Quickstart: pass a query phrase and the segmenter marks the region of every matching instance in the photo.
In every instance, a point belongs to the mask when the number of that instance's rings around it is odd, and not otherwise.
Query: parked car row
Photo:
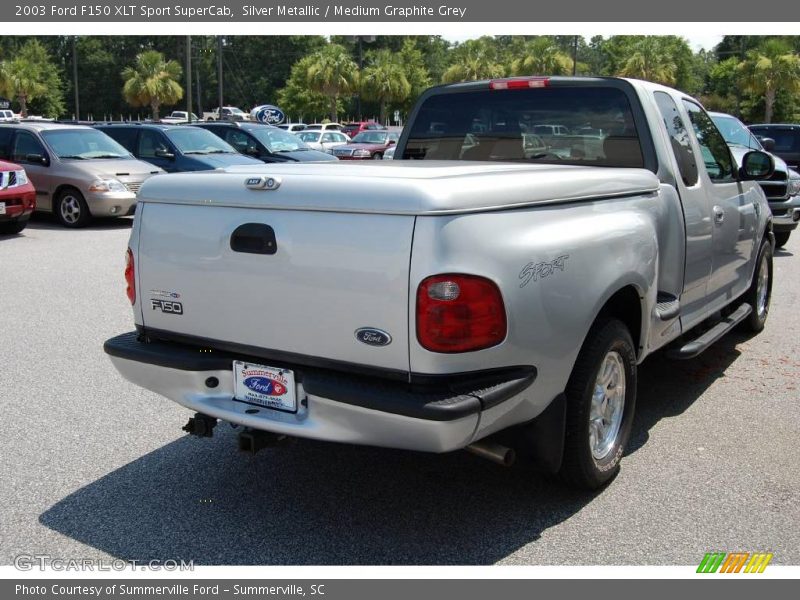
[[[23,229],[33,210],[52,212],[60,223],[67,227],[81,227],[97,216],[124,216],[134,213],[138,188],[147,177],[162,173],[221,169],[235,165],[346,160],[369,160],[392,159],[400,134],[399,128],[388,128],[375,122],[291,124],[278,127],[247,120],[197,121],[187,125],[188,112],[175,110],[166,120],[152,123],[99,123],[88,125],[24,121],[3,122],[0,126],[0,160],[11,161],[2,164],[0,179],[0,233],[13,233]],[[754,125],[749,128],[729,114],[709,113],[739,162],[748,150],[773,152],[775,169],[769,178],[758,182],[764,190],[773,213],[776,246],[783,246],[800,223],[800,173],[795,170],[800,156],[800,125]],[[530,146],[532,136],[538,139],[536,151],[558,153],[559,149],[538,134],[525,133],[522,139]],[[351,140],[346,131],[357,132]],[[559,139],[575,135],[562,133]]]

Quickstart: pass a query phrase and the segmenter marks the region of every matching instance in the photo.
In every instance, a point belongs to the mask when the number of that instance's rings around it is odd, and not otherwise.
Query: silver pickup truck
[[[506,465],[522,453],[572,486],[598,488],[617,474],[634,418],[638,364],[661,347],[679,358],[693,358],[737,324],[761,331],[769,310],[774,239],[769,208],[756,179],[768,178],[774,166],[768,153],[749,151],[738,168],[724,140],[702,106],[683,93],[646,82],[616,79],[533,77],[456,84],[431,89],[421,97],[397,146],[396,160],[364,164],[269,165],[151,178],[141,189],[124,272],[137,330],[106,341],[105,350],[123,377],[195,411],[184,430],[209,437],[219,420],[240,426],[239,447],[253,451],[289,436],[434,452],[466,449]],[[564,128],[549,135],[530,133],[554,122]]]

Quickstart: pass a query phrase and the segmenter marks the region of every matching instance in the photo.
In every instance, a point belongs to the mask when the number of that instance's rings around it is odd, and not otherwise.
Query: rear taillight
[[[132,251],[129,247],[126,254],[125,279],[127,285],[126,290],[127,296],[131,304],[134,305],[136,298],[135,278],[134,257]]]
[[[457,274],[447,274],[428,277],[421,282],[417,291],[417,337],[422,347],[433,352],[454,353],[473,351],[497,345],[505,339],[507,330],[505,309],[500,291],[494,282],[482,277]]]

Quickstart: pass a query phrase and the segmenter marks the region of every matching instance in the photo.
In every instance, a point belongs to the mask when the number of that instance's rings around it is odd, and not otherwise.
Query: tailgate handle
[[[268,225],[259,223],[247,223],[237,227],[232,234],[230,240],[230,246],[232,251],[246,253],[272,255],[277,252],[277,245],[274,231],[272,227]]]

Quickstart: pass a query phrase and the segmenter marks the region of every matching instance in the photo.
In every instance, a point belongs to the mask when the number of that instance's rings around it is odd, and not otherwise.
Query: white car
[[[307,127],[307,125],[303,123],[285,123],[277,126],[284,130],[289,132],[294,133],[305,130]]]
[[[341,123],[331,122],[329,123],[315,123],[308,125],[306,125],[304,130],[314,130],[337,131],[341,131],[344,127]]]
[[[0,122],[13,122],[18,120],[18,118],[12,110],[6,109],[2,109],[0,112]]]
[[[311,148],[327,152],[331,152],[332,148],[346,144],[351,141],[347,135],[338,131],[310,130],[306,129],[295,134],[300,139]]]

